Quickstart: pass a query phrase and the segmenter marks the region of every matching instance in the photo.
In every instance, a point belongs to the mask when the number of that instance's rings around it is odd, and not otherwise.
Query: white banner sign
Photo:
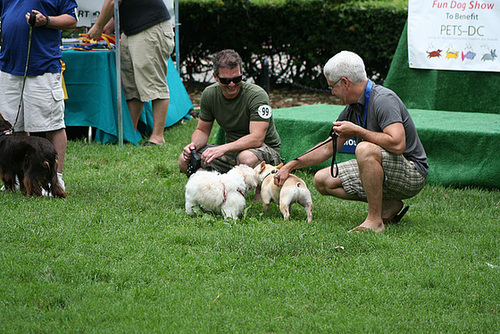
[[[91,27],[96,20],[103,6],[104,0],[77,0],[78,6],[77,10],[78,22],[78,27]],[[172,17],[172,22],[174,22],[174,9],[173,0],[164,0],[165,3]]]
[[[500,72],[500,61],[497,57],[500,50],[500,4],[498,0],[471,1],[449,0],[409,0],[408,23],[408,50],[409,64],[412,68],[466,71],[491,71]]]

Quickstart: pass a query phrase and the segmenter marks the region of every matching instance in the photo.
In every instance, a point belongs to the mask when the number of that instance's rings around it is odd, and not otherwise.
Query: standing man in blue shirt
[[[62,53],[60,48],[61,36],[61,30],[72,29],[77,26],[77,21],[75,11],[77,4],[75,0],[0,0],[1,28],[0,83],[0,111],[6,120],[13,124],[15,132],[26,135],[32,133],[45,132],[47,139],[53,143],[58,154],[58,177],[61,185],[65,188],[62,178],[63,165],[66,152],[67,140],[64,119],[64,93],[62,83],[62,68],[61,61]],[[31,12],[35,15],[32,28],[29,23]]]

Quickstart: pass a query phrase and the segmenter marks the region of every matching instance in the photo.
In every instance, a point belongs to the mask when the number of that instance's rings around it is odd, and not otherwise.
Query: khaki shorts
[[[42,75],[26,77],[23,98],[20,110],[19,107],[23,82],[23,77],[9,74],[4,72],[0,72],[0,112],[6,120],[10,122],[14,127],[14,131],[37,132],[55,131],[65,128],[64,117],[64,92],[62,86],[62,73],[46,73]]]
[[[204,169],[211,170],[215,170],[221,173],[226,173],[232,168],[237,165],[237,157],[238,153],[228,153],[218,158],[213,160],[210,164],[206,164],[202,161],[200,166]],[[270,164],[274,166],[278,165],[283,161],[278,152],[268,146],[265,144],[259,148],[251,149],[247,150],[251,152],[261,161],[265,161]],[[217,146],[210,144],[197,151],[200,156],[207,148]]]
[[[136,34],[128,36],[122,34],[121,45],[121,52],[120,63],[121,61],[122,86],[126,100],[136,99],[145,102],[153,100],[169,98],[169,89],[167,85],[167,70],[168,60],[174,48],[174,34],[171,19],[153,26]]]
[[[402,155],[392,154],[381,147],[382,157],[382,164],[384,172],[383,195],[383,199],[395,199],[400,200],[410,198],[419,193],[424,186],[426,180],[416,169],[413,162],[409,161]],[[356,159],[351,160],[338,164],[339,174],[339,178],[346,193],[351,195],[355,194],[361,198],[366,199],[366,194],[360,179],[358,165]]]

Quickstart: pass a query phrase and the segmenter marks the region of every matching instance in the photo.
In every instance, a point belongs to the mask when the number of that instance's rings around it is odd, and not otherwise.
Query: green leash
[[[22,87],[18,109],[18,110],[14,124],[12,127],[12,132],[14,132],[14,128],[17,123],[22,103],[23,99],[25,84],[27,76],[28,67],[29,63],[31,47],[33,28],[35,26],[36,22],[36,14],[33,12],[30,13],[29,24],[30,28],[29,29],[29,37],[28,44],[27,57],[24,74],[23,79]]]

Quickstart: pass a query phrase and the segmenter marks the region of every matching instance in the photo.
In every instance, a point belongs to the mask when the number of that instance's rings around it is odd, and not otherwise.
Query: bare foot
[[[165,142],[164,138],[160,137],[157,137],[151,136],[148,141],[149,142],[153,143],[157,145],[163,145]]]
[[[348,231],[349,232],[368,231],[377,232],[381,232],[385,231],[385,226],[383,222],[378,223],[370,221],[365,221],[360,225]]]

